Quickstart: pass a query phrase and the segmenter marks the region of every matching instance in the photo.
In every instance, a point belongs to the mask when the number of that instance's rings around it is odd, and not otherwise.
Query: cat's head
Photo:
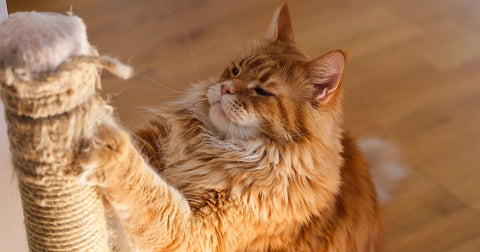
[[[312,134],[316,130],[323,130],[321,126],[329,127],[326,122],[338,120],[340,109],[340,84],[345,63],[345,54],[340,51],[333,51],[311,61],[295,44],[291,22],[287,3],[284,3],[275,13],[270,30],[270,35],[265,43],[257,48],[252,53],[233,62],[224,70],[217,83],[208,90],[209,116],[212,123],[218,131],[228,137],[241,138],[251,138],[261,136],[283,141]]]

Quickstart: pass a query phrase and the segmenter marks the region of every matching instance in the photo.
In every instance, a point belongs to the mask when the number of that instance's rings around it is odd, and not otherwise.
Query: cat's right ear
[[[339,50],[335,50],[337,51],[332,51],[312,61],[308,65],[307,76],[310,84],[314,85],[315,89],[314,97],[314,102],[323,102],[327,101],[338,91],[341,81],[346,60],[345,53]]]
[[[285,1],[274,13],[269,29],[267,33],[267,39],[271,41],[294,42],[293,28],[289,12],[288,1]]]

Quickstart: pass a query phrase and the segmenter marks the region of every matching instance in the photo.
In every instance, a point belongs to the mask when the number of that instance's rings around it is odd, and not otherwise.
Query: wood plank
[[[456,245],[445,251],[452,252],[465,252],[476,251],[480,251],[480,237],[477,237],[465,242],[459,243]]]
[[[477,184],[480,180],[480,56],[480,2],[476,0],[361,1],[349,0],[343,1],[329,0],[319,1],[298,0],[290,2],[297,42],[310,56],[317,57],[330,50],[339,48],[347,50],[349,54],[344,80],[346,121],[349,128],[357,135],[380,136],[397,144],[401,148],[406,164],[411,168],[411,174],[401,186],[395,198],[384,206],[387,225],[387,244],[392,251],[479,251],[480,191]],[[189,83],[213,76],[239,54],[248,49],[250,38],[262,38],[274,10],[281,1],[187,0],[153,0],[131,1],[125,0],[17,1],[10,0],[6,2],[10,11],[31,10],[66,12],[72,4],[74,12],[84,18],[87,25],[90,39],[102,52],[130,62],[137,71],[135,77],[127,81],[120,81],[107,74],[104,78],[104,94],[112,94],[112,102],[124,124],[131,128],[144,122],[153,113],[144,107],[156,107],[188,91]]]
[[[457,245],[478,238],[480,234],[480,221],[478,217],[478,214],[470,209],[466,208],[455,212],[449,215],[420,227],[414,231],[403,236],[389,243],[389,249],[393,252],[397,251],[401,252],[412,251],[445,251],[453,248]],[[467,249],[471,249],[470,245],[467,245]],[[462,250],[465,251],[476,251],[474,250]]]

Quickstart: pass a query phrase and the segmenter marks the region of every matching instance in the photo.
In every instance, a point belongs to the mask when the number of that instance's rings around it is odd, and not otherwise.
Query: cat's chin
[[[209,117],[212,123],[216,128],[220,130],[224,128],[232,123],[227,117],[221,106],[220,102],[216,102],[210,106],[209,115]]]
[[[220,134],[226,137],[241,139],[249,139],[254,137],[259,133],[254,125],[250,126],[239,125],[236,123],[231,121],[227,116],[222,108],[221,104],[218,102],[211,105],[209,111],[209,118],[212,124]]]

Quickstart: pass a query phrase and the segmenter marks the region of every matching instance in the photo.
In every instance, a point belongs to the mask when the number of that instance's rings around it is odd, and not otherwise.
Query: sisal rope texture
[[[104,208],[100,194],[96,188],[78,184],[77,179],[80,169],[76,159],[84,141],[92,137],[97,123],[111,115],[111,110],[96,92],[100,85],[100,70],[106,69],[121,77],[127,77],[131,72],[130,68],[113,59],[96,55],[94,56],[74,56],[66,60],[53,72],[30,74],[16,70],[0,64],[0,73],[1,97],[5,107],[12,160],[18,176],[22,200],[29,247],[31,251],[111,251]]]

